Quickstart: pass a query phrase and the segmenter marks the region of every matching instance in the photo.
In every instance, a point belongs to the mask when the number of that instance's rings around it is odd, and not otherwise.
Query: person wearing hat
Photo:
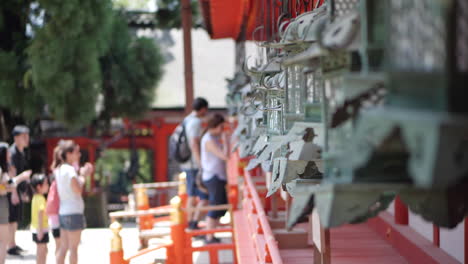
[[[8,195],[9,207],[9,228],[10,236],[7,254],[19,256],[23,250],[16,243],[15,234],[18,227],[18,223],[21,219],[22,211],[22,200],[27,200],[27,196],[28,186],[26,182],[24,182],[18,185],[17,192],[14,192]],[[29,165],[24,151],[29,145],[29,128],[22,125],[18,125],[13,128],[12,134],[14,138],[14,144],[10,147],[11,161],[10,168],[13,175],[18,175],[29,170]]]

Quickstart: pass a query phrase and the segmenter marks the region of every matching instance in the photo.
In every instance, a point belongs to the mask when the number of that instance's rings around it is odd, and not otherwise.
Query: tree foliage
[[[112,0],[114,6],[118,9],[137,9],[142,10],[150,7],[151,3],[151,1],[149,0]]]
[[[160,51],[152,39],[146,38],[137,38],[131,36],[125,21],[122,15],[117,15],[112,26],[110,41],[110,47],[108,51],[102,59],[102,71],[104,76],[103,81],[104,107],[103,116],[107,117],[116,116],[124,116],[132,118],[137,118],[148,109],[150,108],[155,95],[155,88],[160,80],[163,73],[161,65],[164,61]]]
[[[159,28],[169,29],[176,28],[182,28],[181,5],[182,0],[157,0],[157,5],[158,11],[157,9],[156,16],[157,24]],[[201,27],[202,23],[201,22],[200,14],[198,6],[198,0],[191,0],[192,20],[192,27]]]
[[[107,48],[106,36],[108,33],[111,20],[110,2],[100,0],[69,0],[65,1],[49,0],[39,0],[39,4],[46,10],[47,18],[44,26],[38,29],[27,51],[32,71],[32,77],[35,88],[49,106],[54,118],[68,125],[81,125],[90,122],[95,116],[95,106],[100,90],[101,76],[99,58]]]
[[[3,0],[0,5],[0,91],[2,96],[0,96],[0,106],[8,108],[13,112],[19,112],[28,117],[33,117],[39,112],[42,101],[37,95],[36,91],[32,89],[31,85],[30,74],[26,74],[29,68],[24,50],[27,46],[30,40],[26,33],[26,28],[29,21],[30,1],[25,1]]]
[[[69,0],[65,1],[55,0],[1,0],[0,5],[0,94],[0,107],[33,120],[39,118],[42,113],[47,113],[53,118],[71,127],[79,127],[87,124],[96,117],[96,101],[102,94],[105,99],[104,108],[105,116],[122,116],[137,117],[148,110],[153,99],[157,81],[162,77],[162,60],[156,43],[148,39],[132,38],[125,22],[112,8],[111,0]]]
[[[108,149],[101,153],[102,156],[96,161],[96,173],[95,178],[103,185],[106,183],[105,177],[110,176],[109,182],[107,182],[110,185],[125,185],[120,187],[131,191],[132,184],[131,180],[127,179],[127,173],[131,155],[129,150],[120,150]],[[151,150],[138,149],[138,158],[139,168],[138,173],[135,179],[136,183],[145,183],[153,181],[152,164],[153,166]],[[120,174],[124,171],[124,177]]]

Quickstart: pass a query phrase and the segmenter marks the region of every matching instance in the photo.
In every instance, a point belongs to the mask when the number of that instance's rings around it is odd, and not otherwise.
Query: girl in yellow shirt
[[[48,227],[48,219],[45,211],[46,207],[46,200],[44,196],[48,191],[49,187],[48,180],[44,174],[34,174],[31,179],[31,185],[34,191],[34,195],[32,200],[31,209],[31,228],[33,239],[37,246],[36,259],[36,264],[45,264],[47,256],[47,243],[49,242]]]

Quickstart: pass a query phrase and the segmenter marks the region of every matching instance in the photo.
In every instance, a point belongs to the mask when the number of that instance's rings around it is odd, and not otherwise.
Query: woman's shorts
[[[220,180],[215,174],[211,179],[207,181],[203,181],[204,185],[207,187],[208,191],[208,196],[209,205],[218,205],[227,204],[226,185],[226,181],[222,180]],[[222,217],[226,212],[226,210],[220,210],[216,211],[209,211],[207,215],[212,218],[216,219]]]
[[[38,238],[37,233],[33,233],[32,236],[34,242],[40,244],[45,243],[45,244],[49,242],[49,234],[47,233],[44,234],[41,240],[38,240]]]
[[[186,173],[186,179],[187,195],[190,197],[198,197],[202,200],[208,200],[208,194],[207,194],[202,191],[197,187],[196,178],[199,171],[198,169],[188,169],[183,171]]]
[[[9,222],[9,209],[8,200],[6,195],[2,195],[1,197],[0,195],[0,224],[8,224]]]
[[[9,223],[20,222],[21,222],[22,218],[22,202],[20,198],[20,202],[16,205],[13,205],[12,201],[11,200],[11,193],[8,193],[7,198],[8,196],[9,212]]]
[[[60,228],[54,228],[56,229],[52,229],[52,234],[54,238],[60,238]]]
[[[86,222],[85,218],[83,214],[75,214],[71,215],[59,215],[60,227],[62,229],[72,231],[82,230],[87,227],[86,226]]]

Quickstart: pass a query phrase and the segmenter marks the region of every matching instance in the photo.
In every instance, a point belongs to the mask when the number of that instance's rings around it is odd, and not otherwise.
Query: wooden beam
[[[395,223],[402,225],[408,225],[409,221],[409,216],[408,207],[402,202],[398,196],[395,199],[394,205],[395,217]]]
[[[193,88],[193,77],[192,54],[192,42],[191,38],[192,18],[192,13],[190,0],[181,0],[182,7],[181,12],[182,19],[182,23],[184,46],[184,65],[185,87],[185,113],[188,114],[191,112],[194,95]]]
[[[464,225],[464,263],[468,263],[468,218],[465,218]]]
[[[436,225],[434,223],[433,228],[433,242],[434,246],[439,247],[440,247],[440,228]]]

